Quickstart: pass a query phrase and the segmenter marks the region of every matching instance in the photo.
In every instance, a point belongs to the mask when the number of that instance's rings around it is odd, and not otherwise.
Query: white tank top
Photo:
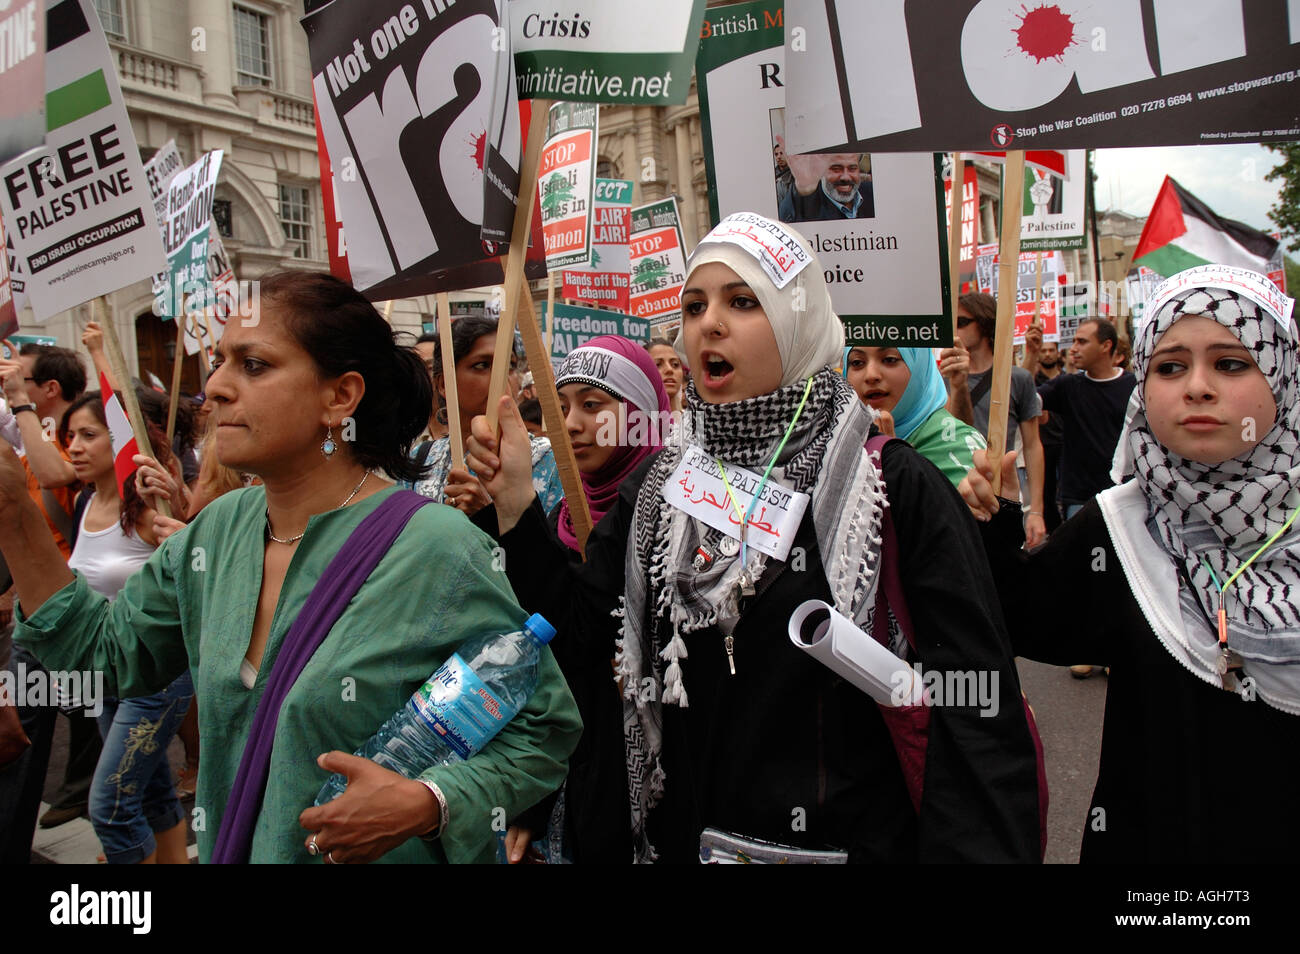
[[[91,532],[86,529],[85,520],[90,508],[89,501],[81,517],[75,548],[68,563],[68,567],[82,573],[90,587],[110,600],[114,599],[132,573],[148,560],[156,548],[134,534],[127,536],[117,522],[105,530]]]

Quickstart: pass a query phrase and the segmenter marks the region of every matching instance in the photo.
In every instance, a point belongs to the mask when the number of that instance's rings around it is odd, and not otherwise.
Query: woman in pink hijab
[[[619,486],[644,460],[663,445],[672,421],[670,403],[660,374],[651,356],[639,345],[616,335],[596,337],[566,356],[556,374],[556,385],[594,526],[617,500]],[[557,508],[557,537],[576,554],[580,554],[567,500]]]

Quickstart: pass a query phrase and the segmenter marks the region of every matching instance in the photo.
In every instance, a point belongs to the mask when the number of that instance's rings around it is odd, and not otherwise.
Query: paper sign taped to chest
[[[1145,312],[1147,316],[1153,315],[1173,297],[1192,288],[1212,287],[1230,290],[1242,295],[1274,315],[1286,333],[1294,338],[1291,319],[1295,300],[1285,295],[1264,275],[1238,268],[1211,264],[1187,269],[1169,278],[1156,288]]]
[[[672,505],[709,526],[740,540],[740,518],[729,496],[716,460],[700,448],[693,445],[688,447],[676,469],[662,490],[665,499]],[[809,500],[808,494],[794,491],[769,479],[747,523],[745,542],[759,551],[782,561],[786,560]],[[747,512],[762,481],[762,475],[737,465],[725,465],[727,479],[742,514]]]
[[[736,245],[755,258],[778,289],[782,289],[812,261],[812,256],[802,245],[797,235],[754,213],[740,212],[725,217],[708,235],[708,240],[724,242]]]

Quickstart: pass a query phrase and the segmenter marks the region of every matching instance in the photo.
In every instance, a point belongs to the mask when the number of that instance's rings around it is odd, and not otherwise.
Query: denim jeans
[[[96,770],[90,797],[90,819],[109,863],[136,864],[156,850],[154,833],[169,830],[185,817],[175,790],[166,750],[184,718],[193,694],[193,684],[188,671],[159,694],[126,700],[108,699],[98,719],[105,746]]]
[[[1074,515],[1083,509],[1084,504],[1065,504],[1065,519],[1067,520],[1071,519]]]

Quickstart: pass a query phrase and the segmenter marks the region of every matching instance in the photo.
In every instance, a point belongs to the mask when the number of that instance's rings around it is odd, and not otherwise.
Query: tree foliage
[[[1289,237],[1290,243],[1287,247],[1293,251],[1300,251],[1300,142],[1267,144],[1265,148],[1282,155],[1282,162],[1264,177],[1268,181],[1282,181],[1278,202],[1269,210],[1269,216],[1284,235],[1284,243]]]

